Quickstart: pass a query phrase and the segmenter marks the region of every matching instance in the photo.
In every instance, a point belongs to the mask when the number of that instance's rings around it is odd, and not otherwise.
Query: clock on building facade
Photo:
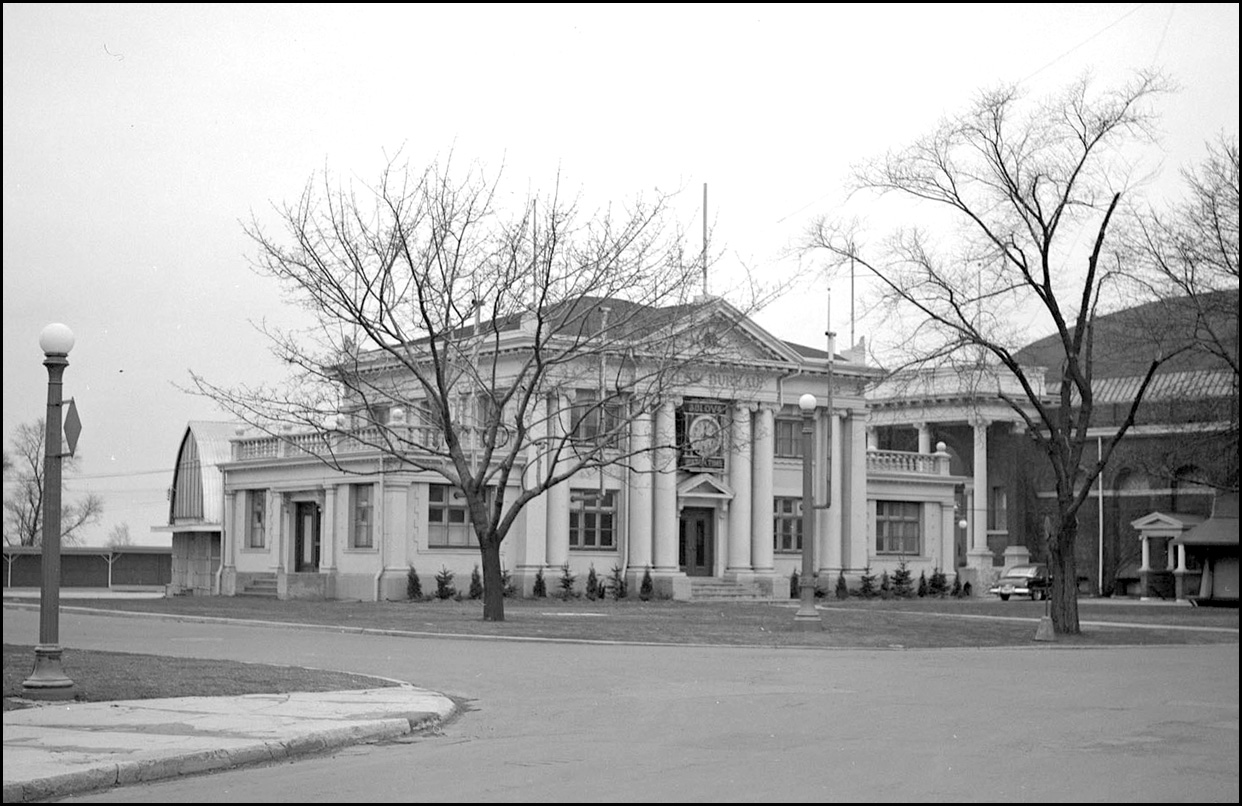
[[[679,467],[688,470],[723,470],[725,466],[724,456],[726,444],[726,429],[727,403],[715,400],[686,399],[678,413]]]

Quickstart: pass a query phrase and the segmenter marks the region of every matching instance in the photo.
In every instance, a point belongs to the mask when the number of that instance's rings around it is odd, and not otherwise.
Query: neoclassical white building
[[[785,342],[744,318],[733,331],[727,356],[663,396],[650,413],[633,417],[624,426],[630,461],[578,474],[527,504],[502,546],[502,562],[521,592],[529,594],[540,571],[552,592],[565,564],[583,582],[592,566],[601,580],[618,568],[633,588],[649,569],[658,595],[682,600],[718,594],[727,587],[757,595],[788,596],[790,574],[801,567],[803,459],[810,462],[815,492],[814,563],[821,587],[831,588],[840,575],[853,585],[867,569],[878,576],[905,563],[913,574],[955,571],[956,491],[970,480],[952,474],[945,444],[921,443],[915,451],[882,450],[868,443],[869,410],[864,391],[881,373],[864,362],[861,350],[836,353]],[[408,570],[415,567],[426,589],[446,567],[463,590],[480,558],[459,491],[438,473],[397,467],[342,427],[331,447],[340,469],[330,468],[304,449],[323,434],[288,430],[274,435],[235,430],[228,459],[217,464],[223,478],[219,519],[219,589],[222,594],[274,593],[281,598],[404,599]],[[801,395],[815,395],[812,456],[803,457]],[[397,406],[376,414],[391,428],[423,428],[417,417]],[[592,398],[590,387],[556,394]],[[174,482],[174,498],[193,486]],[[556,401],[571,409],[573,399]]]

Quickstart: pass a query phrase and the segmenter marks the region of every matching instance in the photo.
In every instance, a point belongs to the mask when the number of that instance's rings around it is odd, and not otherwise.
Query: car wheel
[[[1009,594],[999,594],[1000,599],[1003,601],[1008,601],[1010,597]]]

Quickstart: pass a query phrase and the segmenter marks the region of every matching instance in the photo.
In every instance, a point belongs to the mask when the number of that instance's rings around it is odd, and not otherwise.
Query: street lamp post
[[[799,580],[800,604],[795,616],[795,628],[802,630],[823,630],[823,624],[814,602],[815,587],[813,561],[815,509],[813,491],[813,466],[812,461],[814,446],[814,413],[817,403],[815,396],[809,393],[801,396],[798,404],[802,414],[803,489],[802,496],[802,568]]]
[[[28,697],[46,699],[71,699],[76,693],[73,681],[64,674],[61,661],[62,652],[58,635],[61,525],[62,405],[62,376],[68,364],[67,356],[74,344],[74,335],[66,325],[55,323],[45,327],[38,342],[45,355],[44,363],[48,372],[42,529],[42,582],[40,600],[40,627],[39,642],[35,649],[34,667],[29,678],[23,681],[23,692]]]

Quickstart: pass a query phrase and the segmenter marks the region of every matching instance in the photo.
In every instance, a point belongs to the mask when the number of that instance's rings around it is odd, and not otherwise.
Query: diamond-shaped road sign
[[[77,441],[82,429],[81,422],[77,412],[76,405],[74,399],[70,398],[67,412],[64,424],[64,433],[67,441],[68,455],[74,456]]]

